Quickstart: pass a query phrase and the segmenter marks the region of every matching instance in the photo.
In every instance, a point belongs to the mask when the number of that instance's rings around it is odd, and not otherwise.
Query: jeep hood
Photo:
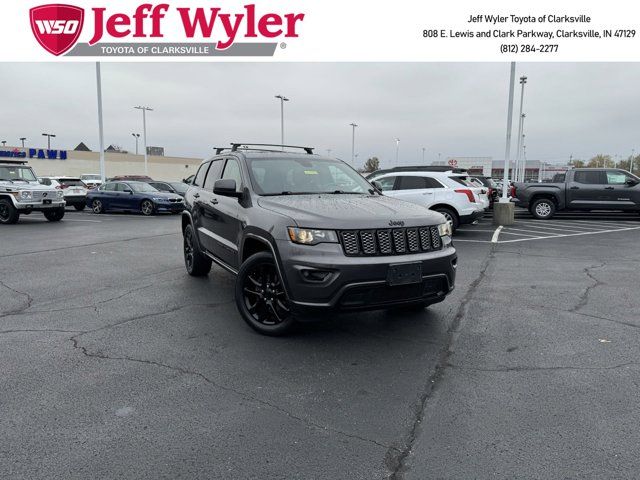
[[[0,191],[6,191],[13,192],[21,190],[38,191],[56,191],[55,187],[40,184],[39,182],[7,181],[0,181]]]
[[[299,227],[335,229],[363,229],[435,225],[445,222],[444,217],[438,213],[421,206],[389,197],[379,195],[327,194],[310,194],[308,195],[285,195],[260,197],[257,202],[261,207],[292,218]]]

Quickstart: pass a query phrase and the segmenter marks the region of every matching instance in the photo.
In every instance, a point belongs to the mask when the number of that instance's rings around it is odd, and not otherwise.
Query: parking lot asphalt
[[[561,216],[540,224],[523,214],[496,236],[489,218],[460,230],[454,240],[460,257],[456,290],[445,301],[419,313],[402,311],[337,315],[322,323],[306,325],[287,338],[258,336],[243,323],[233,303],[233,276],[215,267],[205,279],[190,278],[183,268],[178,216],[98,215],[69,211],[62,222],[52,225],[36,213],[0,230],[0,409],[0,478],[49,479],[92,478],[420,479],[442,478],[637,478],[640,471],[640,408],[638,404],[640,302],[638,298],[640,217],[629,215]]]

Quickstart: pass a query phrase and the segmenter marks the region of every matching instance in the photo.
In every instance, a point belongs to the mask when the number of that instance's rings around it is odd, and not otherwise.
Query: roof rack
[[[273,150],[250,148],[248,147],[279,147],[282,149],[287,148],[291,148],[302,149],[309,155],[313,154],[313,147],[298,146],[292,145],[271,144],[249,143],[231,143],[232,146],[231,151],[236,152],[240,147],[244,150],[272,151],[281,151],[279,150]]]
[[[8,159],[0,157],[0,163],[8,164],[23,165],[28,163],[28,160],[24,159]]]

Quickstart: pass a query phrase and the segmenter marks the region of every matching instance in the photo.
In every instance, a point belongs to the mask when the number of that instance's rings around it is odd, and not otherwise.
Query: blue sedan
[[[155,213],[165,212],[178,213],[184,211],[184,202],[182,197],[176,194],[161,192],[147,183],[134,181],[119,181],[105,183],[95,190],[89,191],[86,198],[86,204],[95,214],[103,213],[108,210],[131,211],[139,211],[144,215],[151,215]]]

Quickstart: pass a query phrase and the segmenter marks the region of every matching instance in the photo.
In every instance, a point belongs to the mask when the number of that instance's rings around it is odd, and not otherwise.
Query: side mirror
[[[236,182],[234,179],[220,179],[215,181],[214,186],[213,193],[217,195],[240,198],[242,195],[242,193],[237,191]]]
[[[382,185],[377,181],[372,181],[371,183],[378,191],[382,192]]]
[[[626,180],[626,184],[629,186],[634,186],[638,184],[638,181],[631,178],[630,178]]]

